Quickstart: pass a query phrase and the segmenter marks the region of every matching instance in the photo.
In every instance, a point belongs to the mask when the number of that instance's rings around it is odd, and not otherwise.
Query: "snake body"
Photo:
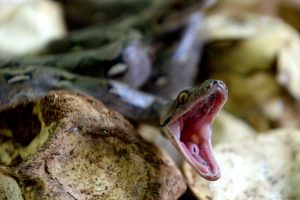
[[[84,38],[77,38],[76,34],[65,40],[56,41],[60,44],[65,44],[61,51],[69,51],[73,40],[82,41],[83,51],[79,52],[75,51],[48,55],[9,59],[0,62],[0,112],[11,106],[43,97],[51,90],[62,89],[86,93],[100,100],[110,108],[114,109],[133,121],[141,121],[160,126],[164,129],[168,137],[189,164],[197,171],[199,175],[208,180],[217,180],[220,176],[220,171],[211,151],[211,126],[215,117],[226,101],[228,95],[226,86],[222,81],[212,80],[205,81],[202,85],[183,90],[182,89],[191,86],[197,74],[199,56],[202,44],[199,36],[200,32],[201,14],[192,14],[187,22],[184,33],[173,53],[165,63],[164,68],[160,68],[156,71],[167,69],[164,74],[168,80],[162,85],[157,85],[147,90],[153,93],[146,93],[136,89],[145,83],[149,76],[151,65],[149,56],[139,37],[134,34],[124,35],[120,32],[116,38],[112,37],[112,43],[90,50],[93,44],[84,44]],[[116,75],[121,71],[122,76],[115,80],[107,79],[107,75]],[[106,78],[97,77],[103,70]],[[174,98],[175,94],[179,94],[173,101],[168,98]],[[153,83],[151,78],[148,85]],[[127,83],[117,82],[120,80]],[[95,42],[100,44],[101,40]],[[86,33],[88,38],[90,34]],[[79,73],[84,75],[75,74]]]
[[[153,95],[136,90],[120,82],[112,80],[95,78],[74,74],[64,70],[59,70],[54,68],[37,66],[21,66],[23,67],[4,68],[0,69],[0,111],[12,105],[16,105],[26,101],[31,101],[44,96],[51,90],[58,89],[64,89],[86,93],[98,99],[99,99],[109,107],[123,114],[128,118],[134,121],[142,121],[153,124],[154,121],[158,125],[158,116],[155,111],[164,104],[165,100],[157,97]]]
[[[57,89],[65,89],[87,93],[103,101],[107,106],[116,110],[123,114],[128,118],[135,121],[142,121],[157,125],[159,123],[164,129],[169,138],[183,156],[194,168],[203,177],[209,180],[217,180],[220,176],[220,172],[211,150],[211,126],[216,115],[227,100],[227,90],[226,86],[222,81],[210,80],[206,81],[201,85],[197,87],[184,90],[173,100],[169,101],[131,88],[121,83],[115,81],[103,79],[97,79],[73,74],[68,72],[45,67],[28,66],[24,67],[3,69],[0,70],[0,98],[1,102],[0,111],[12,105],[17,105],[25,101],[30,101],[46,95],[50,90]]]

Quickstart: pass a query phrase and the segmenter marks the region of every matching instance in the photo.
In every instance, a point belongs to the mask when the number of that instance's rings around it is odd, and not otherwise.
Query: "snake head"
[[[217,80],[207,80],[198,87],[197,87],[181,91],[175,100],[171,101],[163,107],[160,113],[160,124],[172,142],[185,159],[199,175],[208,180],[213,181],[219,179],[221,175],[219,167],[213,155],[211,142],[212,124],[216,116],[227,100],[228,94],[227,86],[221,81]]]

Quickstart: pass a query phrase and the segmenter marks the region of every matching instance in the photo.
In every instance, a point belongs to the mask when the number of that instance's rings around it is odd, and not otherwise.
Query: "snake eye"
[[[189,94],[188,96],[188,93],[185,91],[184,91],[180,93],[177,98],[179,104],[183,104],[187,102]]]

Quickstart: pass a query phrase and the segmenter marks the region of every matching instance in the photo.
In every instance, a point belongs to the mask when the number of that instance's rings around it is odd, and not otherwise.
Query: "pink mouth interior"
[[[179,149],[183,155],[195,170],[204,178],[211,181],[216,180],[220,178],[220,172],[219,167],[213,155],[211,142],[212,124],[214,118],[216,114],[222,106],[222,101],[217,94],[212,100],[209,98],[203,102],[203,101],[196,104],[192,109],[172,123],[172,127],[173,131],[177,129],[177,133],[175,139]]]
[[[205,116],[200,119],[196,117],[194,117],[198,115],[197,114],[187,118],[184,116],[182,120],[184,121],[182,129],[180,136],[180,140],[181,144],[192,162],[195,169],[201,173],[201,175],[210,180],[215,180],[219,178],[220,174],[218,165],[213,155],[211,144],[211,120],[209,116]]]

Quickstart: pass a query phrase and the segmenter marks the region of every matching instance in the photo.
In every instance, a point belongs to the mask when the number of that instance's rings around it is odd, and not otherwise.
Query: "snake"
[[[212,124],[216,116],[227,100],[228,98],[228,90],[226,85],[221,80],[207,80],[200,85],[200,86],[184,90],[179,93],[175,100],[169,102],[162,107],[160,113],[160,124],[174,145],[186,160],[194,169],[199,175],[208,180],[213,181],[219,179],[221,175],[220,169],[212,152],[211,138],[212,130]]]
[[[111,31],[104,32],[99,36],[97,30],[71,34],[68,38],[56,41],[56,44],[65,44],[59,49],[68,52],[61,54],[55,54],[9,59],[0,62],[0,111],[4,110],[22,103],[36,100],[46,95],[50,90],[63,89],[86,93],[102,101],[106,106],[119,112],[131,121],[148,123],[160,127],[182,156],[202,178],[212,181],[219,179],[221,175],[220,170],[212,151],[211,137],[213,121],[228,99],[228,89],[224,82],[217,80],[207,80],[198,86],[191,86],[196,76],[200,52],[202,47],[199,35],[202,16],[198,12],[189,18],[183,34],[168,61],[164,63],[162,68],[158,68],[158,73],[152,73],[149,83],[153,86],[153,77],[165,70],[165,75],[168,80],[162,85],[156,85],[147,91],[137,90],[150,77],[150,59],[138,33],[131,30],[124,31],[120,30],[114,35],[110,35]],[[73,51],[69,52],[74,41],[79,41],[83,49],[81,52]],[[99,45],[105,37],[114,42],[92,50],[89,48]],[[117,74],[121,71],[121,78],[111,79],[111,74]],[[87,42],[91,36],[100,38],[93,43]],[[101,71],[105,71],[106,76],[98,76]],[[53,52],[57,52],[53,43]],[[123,70],[126,64],[127,69]],[[98,70],[95,77],[95,70]],[[80,73],[84,71],[88,73]]]
[[[31,101],[44,96],[51,90],[58,89],[66,89],[79,92],[83,92],[95,97],[100,100],[109,107],[119,112],[132,121],[141,121],[161,127],[166,135],[188,163],[196,170],[199,175],[208,180],[216,180],[221,177],[219,167],[213,155],[211,142],[212,124],[216,116],[227,100],[228,96],[227,86],[221,80],[206,80],[201,85],[181,91],[174,100],[168,100],[135,89],[114,80],[100,79],[78,75],[69,72],[46,67],[34,66],[25,66],[27,67],[9,68],[0,69],[0,112],[12,105],[17,105],[26,101]]]

